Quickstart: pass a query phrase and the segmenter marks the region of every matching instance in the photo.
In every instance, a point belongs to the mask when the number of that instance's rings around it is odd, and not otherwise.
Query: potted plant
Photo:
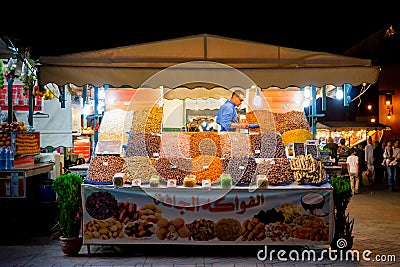
[[[59,238],[61,247],[65,255],[75,255],[79,253],[82,245],[82,237],[80,236],[82,212],[81,190],[82,178],[78,174],[66,173],[55,178],[52,183],[52,187],[56,194],[56,198],[58,211],[57,218],[57,225],[60,232],[60,236]]]
[[[347,210],[348,205],[352,196],[351,186],[349,180],[341,176],[337,176],[330,179],[330,183],[333,189],[333,196],[335,216],[335,231],[333,239],[330,246],[334,249],[340,249],[347,250],[352,248],[354,236],[352,234],[354,223],[354,218],[350,220],[350,216]]]

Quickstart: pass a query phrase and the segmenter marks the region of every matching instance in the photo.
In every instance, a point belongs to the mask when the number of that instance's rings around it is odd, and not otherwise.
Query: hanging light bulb
[[[370,121],[373,123],[376,121],[374,117],[373,118],[372,117]]]
[[[390,120],[392,116],[391,115],[390,111],[389,110],[387,117],[389,120]]]
[[[255,94],[253,98],[253,103],[255,107],[259,108],[263,107],[262,106],[261,91],[259,87],[254,88],[256,89]]]
[[[311,93],[310,86],[306,86],[304,89],[304,98],[309,99],[311,97]]]
[[[387,105],[391,105],[392,101],[392,95],[388,93],[386,95],[385,104]]]
[[[340,100],[343,99],[343,95],[344,96],[342,87],[338,87],[336,90],[336,99]]]
[[[372,105],[370,104],[368,104],[367,108],[370,112],[372,109]]]

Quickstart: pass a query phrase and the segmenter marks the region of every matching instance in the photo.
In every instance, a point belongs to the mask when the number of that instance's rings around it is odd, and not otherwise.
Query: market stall
[[[260,128],[239,132],[175,132],[163,131],[165,123],[170,119],[159,90],[150,89],[140,93],[146,95],[143,99],[157,101],[145,103],[141,101],[131,103],[127,111],[115,110],[109,112],[114,120],[107,120],[107,111],[101,126],[95,155],[90,163],[87,178],[82,186],[83,226],[84,244],[213,244],[259,244],[263,243],[291,245],[329,245],[333,235],[333,212],[332,191],[317,153],[316,145],[306,141],[311,138],[310,129],[301,106],[295,102],[299,92],[288,92],[282,99],[275,90],[266,90],[261,97],[262,107],[253,111],[251,101],[245,104],[245,118],[248,122],[258,124]],[[276,106],[281,101],[290,104],[291,110],[270,108],[265,98],[274,99]],[[295,143],[293,154],[289,155],[285,147]],[[117,184],[115,178],[121,174],[124,183]],[[182,105],[176,105],[173,110],[180,109],[184,112]],[[259,182],[267,178],[267,186]],[[293,228],[286,234],[287,227]],[[118,124],[116,118],[123,118]],[[180,129],[181,124],[172,127]],[[248,227],[248,231],[241,230]]]
[[[376,83],[380,68],[371,66],[371,61],[318,52],[306,51],[208,35],[202,35],[141,45],[54,57],[42,57],[39,72],[41,84],[49,83],[102,86],[108,84],[109,88],[127,86],[136,91],[126,109],[106,110],[98,134],[99,139],[82,188],[83,226],[83,244],[166,243],[233,244],[234,240],[264,242],[279,244],[328,245],[333,237],[333,216],[332,191],[319,158],[317,146],[312,142],[313,137],[310,125],[304,115],[304,87],[309,87],[314,104],[318,90],[324,98],[343,85],[347,95],[351,84]],[[188,115],[184,99],[227,98],[236,87],[246,91],[246,105],[242,119],[260,126],[256,129],[226,134],[218,132],[185,132]],[[235,230],[226,232],[226,225],[232,226]],[[273,212],[280,218],[269,219]],[[318,116],[313,105],[313,119]],[[273,232],[280,233],[281,238],[274,237]],[[226,233],[230,240],[221,240]]]
[[[346,141],[348,146],[351,147],[355,146],[360,143],[365,142],[369,136],[374,141],[380,141],[385,131],[389,131],[392,129],[388,126],[380,123],[375,122],[355,121],[323,121],[317,123],[317,137],[322,141],[320,142],[325,144],[328,137],[332,137],[337,144],[339,142],[340,138],[344,138]]]

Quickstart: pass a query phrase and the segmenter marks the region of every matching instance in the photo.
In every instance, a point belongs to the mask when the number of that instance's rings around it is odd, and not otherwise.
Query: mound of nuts
[[[96,155],[90,163],[88,171],[87,179],[96,182],[112,182],[113,178],[116,173],[120,173],[123,167],[124,162],[124,158],[114,155]]]
[[[309,131],[310,131],[310,128],[304,112],[292,110],[292,111],[287,112],[283,113],[275,113],[274,116],[276,128],[277,132],[285,132],[297,129],[303,129]]]
[[[161,240],[167,239],[168,240],[175,240],[179,238],[177,237],[183,238],[187,238],[191,235],[189,229],[185,226],[185,222],[183,218],[179,217],[169,221],[165,218],[160,218],[158,222],[157,223],[158,229],[156,233],[156,236]]]
[[[95,219],[87,222],[84,225],[83,232],[84,230],[84,238],[87,239],[97,239],[106,240],[118,238],[123,238],[124,236],[122,232],[123,227],[122,223],[114,219],[110,218],[111,219],[103,220],[99,220]]]
[[[220,138],[217,132],[196,132],[192,134],[191,133],[190,144],[190,149],[191,157],[193,158],[202,155],[207,155],[220,157],[221,155],[221,149]]]
[[[253,217],[250,221],[250,219],[246,219],[242,224],[242,228],[241,233],[242,237],[242,241],[260,241],[266,239],[265,223],[261,222],[258,218]]]
[[[147,133],[141,133],[133,132],[129,134],[128,142],[126,152],[126,156],[147,156],[152,157],[160,153],[160,148],[161,138],[159,134]]]

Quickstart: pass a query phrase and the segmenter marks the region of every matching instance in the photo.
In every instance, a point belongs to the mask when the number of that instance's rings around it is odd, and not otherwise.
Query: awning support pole
[[[316,125],[315,118],[317,114],[316,107],[316,96],[317,96],[316,92],[316,88],[313,84],[313,86],[311,86],[312,90],[312,112],[311,117],[312,115],[312,138],[315,139],[316,137],[317,132],[316,129]]]
[[[316,139],[317,132],[316,121],[317,116],[318,117],[322,117],[326,115],[324,114],[317,114],[316,102],[317,100],[317,90],[316,86],[312,85],[311,87],[312,101],[312,109],[310,117],[311,117],[312,139]]]
[[[33,116],[34,112],[35,96],[33,94],[33,86],[30,86],[28,89],[29,105],[28,118],[28,122],[29,126],[33,126]]]
[[[8,78],[7,83],[8,81],[8,123],[11,124],[13,120],[13,99],[12,95],[13,85],[14,79],[12,78]]]

